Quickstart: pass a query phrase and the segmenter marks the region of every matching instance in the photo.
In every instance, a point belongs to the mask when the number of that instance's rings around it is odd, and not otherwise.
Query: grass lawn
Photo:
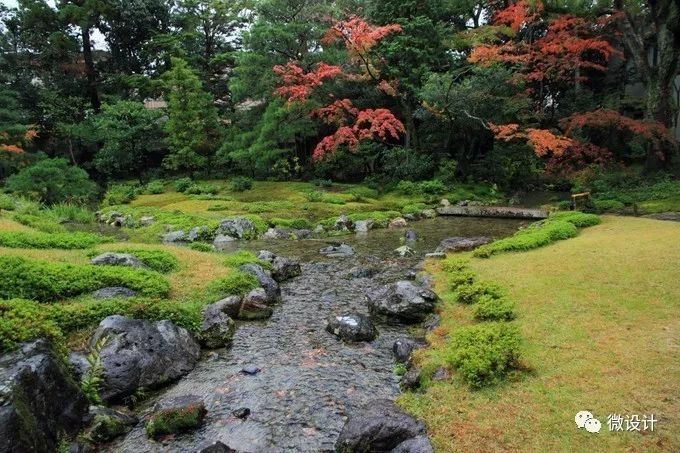
[[[523,359],[526,370],[513,375],[507,384],[474,392],[456,381],[434,383],[424,394],[404,394],[400,400],[402,405],[425,421],[438,451],[487,451],[510,450],[539,451],[680,451],[680,224],[646,219],[604,216],[602,224],[583,230],[578,237],[529,252],[504,254],[488,259],[473,259],[471,265],[482,279],[494,280],[506,287],[517,304],[518,319],[514,322],[520,327],[525,341]],[[430,335],[434,349],[445,340],[446,335],[458,326],[472,322],[469,308],[454,304],[439,278],[437,290],[444,298],[441,327]],[[611,413],[625,415],[654,415],[658,420],[653,432],[609,432],[606,417]],[[580,410],[589,410],[602,422],[602,429],[598,435],[576,428],[573,417]],[[438,272],[438,263],[429,263],[430,271]]]

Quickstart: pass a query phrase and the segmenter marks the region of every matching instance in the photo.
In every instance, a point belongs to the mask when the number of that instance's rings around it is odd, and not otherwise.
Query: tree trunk
[[[87,92],[90,99],[90,102],[95,112],[99,112],[101,106],[101,102],[98,94],[95,69],[92,54],[92,49],[90,37],[90,26],[81,26],[81,33],[83,45],[83,55],[85,67],[85,71],[87,82]]]

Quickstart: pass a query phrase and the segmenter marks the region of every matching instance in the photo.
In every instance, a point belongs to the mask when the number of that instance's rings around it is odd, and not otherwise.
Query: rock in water
[[[91,263],[94,265],[103,265],[124,266],[138,268],[148,268],[143,262],[133,255],[128,253],[120,253],[108,252],[99,255],[91,259]]]
[[[277,256],[275,253],[268,250],[260,250],[257,255],[258,259],[271,263],[272,263]]]
[[[401,339],[394,342],[392,350],[396,361],[400,363],[406,363],[409,361],[412,351],[416,348],[416,343],[409,339]]]
[[[71,377],[66,366],[59,358],[49,340],[42,339],[22,344],[17,351],[4,354],[0,357],[0,451],[12,453],[57,451],[60,435],[74,435],[80,430],[82,417],[87,413],[89,403],[79,386]]]
[[[488,243],[492,241],[492,239],[488,237],[452,237],[442,240],[440,244],[435,251],[443,253],[450,252],[470,251],[480,246]]]
[[[237,451],[231,448],[225,444],[219,441],[215,441],[215,442],[200,448],[199,453],[238,453]]]
[[[368,298],[368,302],[371,313],[384,316],[389,321],[399,321],[407,323],[419,322],[424,320],[428,314],[433,311],[438,300],[438,296],[432,291],[417,285],[410,281],[401,281],[385,286],[382,290]]]
[[[193,369],[200,357],[200,346],[189,332],[166,320],[153,323],[144,320],[132,319],[113,314],[102,321],[92,337],[90,343],[91,348],[98,344],[102,347],[99,353],[103,369],[103,380],[100,391],[101,397],[108,402],[134,393],[140,387],[153,388],[177,379]],[[105,337],[104,344],[99,342]]]
[[[225,347],[231,345],[232,340],[235,332],[235,326],[234,322],[230,316],[226,314],[223,310],[216,309],[211,305],[204,310],[202,327],[198,335],[199,340],[202,346],[209,349],[213,349]]]
[[[377,331],[369,317],[356,313],[350,313],[337,316],[331,316],[328,320],[326,330],[344,341],[354,342],[367,341],[372,341],[377,335]]]
[[[405,232],[404,236],[405,240],[411,242],[415,242],[418,238],[418,236],[416,232],[412,230],[409,230]]]
[[[265,290],[267,297],[267,303],[272,304],[276,303],[280,300],[281,294],[279,284],[274,279],[269,271],[265,271],[262,267],[256,264],[249,263],[241,266],[241,270],[256,277],[261,287]]]
[[[237,240],[236,238],[226,235],[222,234],[218,234],[215,238],[213,242],[213,246],[218,250],[223,250],[228,247],[231,243]]]
[[[352,413],[342,430],[336,444],[336,452],[340,453],[406,451],[417,453],[433,451],[427,439],[424,424],[403,412],[391,400],[375,400],[369,402],[365,407]],[[413,445],[414,439],[425,437],[425,441],[421,445],[424,450],[414,450],[408,449],[409,445]]]
[[[345,257],[354,255],[355,253],[354,249],[350,246],[346,244],[342,243],[343,244],[334,244],[324,248],[320,249],[319,253],[331,257]]]
[[[361,220],[356,222],[355,225],[355,232],[360,233],[366,233],[374,227],[375,221],[371,219],[367,219],[369,220]]]
[[[276,302],[276,300],[271,301],[264,288],[257,288],[252,290],[243,297],[242,303],[237,318],[247,320],[266,319],[272,316],[273,312],[272,308],[269,305]]]
[[[278,256],[272,262],[272,275],[275,280],[279,282],[282,282],[301,275],[301,267],[298,261],[287,258]]]
[[[406,220],[402,217],[398,217],[396,218],[391,220],[388,225],[388,228],[402,228],[408,226],[408,224]]]
[[[254,224],[251,220],[241,217],[236,217],[222,220],[218,228],[217,233],[241,239],[254,239],[257,235],[257,230]]]
[[[93,420],[91,425],[86,432],[86,436],[91,439],[96,443],[102,443],[107,442],[130,431],[134,425],[138,424],[138,418],[133,415],[129,415],[119,411],[101,406],[103,407],[95,407],[91,409],[91,413]]]
[[[247,375],[254,375],[258,374],[261,370],[260,368],[255,365],[251,364],[248,364],[243,366],[241,372]]]
[[[117,286],[119,287],[108,287],[102,288],[92,293],[92,297],[96,299],[102,299],[125,298],[129,298],[137,296],[137,292],[131,289],[124,287]]]
[[[348,216],[343,214],[336,221],[334,226],[336,230],[344,231],[351,230],[354,226],[354,224],[352,220],[350,220]]]
[[[232,415],[237,418],[242,419],[246,419],[250,415],[251,411],[249,408],[245,407],[241,407],[236,409],[232,411]]]
[[[412,256],[416,254],[415,250],[405,245],[395,249],[395,251],[399,256],[403,257]]]
[[[184,396],[175,397],[162,401],[155,406],[146,428],[147,434],[151,437],[157,437],[168,434],[174,434],[193,430],[199,427],[202,423],[207,411],[202,398],[195,395],[182,395]]]

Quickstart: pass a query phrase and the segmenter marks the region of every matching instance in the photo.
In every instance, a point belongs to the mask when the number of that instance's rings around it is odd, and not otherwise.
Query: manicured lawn
[[[517,304],[518,319],[514,322],[520,327],[525,342],[523,360],[526,370],[516,374],[505,385],[474,392],[456,381],[434,383],[425,394],[405,394],[400,403],[425,421],[438,451],[496,451],[500,450],[549,451],[679,451],[680,445],[680,224],[645,219],[604,216],[602,224],[583,230],[578,237],[529,252],[505,254],[487,259],[472,259],[471,265],[481,278],[494,280],[506,287]],[[454,303],[439,279],[437,290],[444,297],[442,326],[430,336],[435,348],[443,343],[448,332],[463,324],[472,322],[469,310]],[[609,432],[606,416],[611,413],[624,415],[654,415],[658,421],[653,432]],[[603,424],[600,434],[592,434],[576,428],[573,417],[580,410],[590,410]],[[437,263],[430,263],[431,270],[438,270]]]

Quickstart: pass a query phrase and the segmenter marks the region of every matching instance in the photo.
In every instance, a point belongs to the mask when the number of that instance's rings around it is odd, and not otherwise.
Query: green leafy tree
[[[120,101],[114,104],[104,104],[102,111],[96,116],[93,122],[96,130],[96,135],[103,145],[95,156],[94,165],[99,172],[110,177],[138,177],[149,166],[145,163],[153,162],[153,158],[162,147],[162,128],[160,123],[161,111],[146,109],[142,103],[131,101]]]
[[[184,60],[177,58],[172,58],[172,69],[165,74],[165,81],[168,92],[167,97],[167,107],[168,119],[165,125],[170,152],[163,161],[163,165],[168,169],[173,171],[198,170],[206,167],[207,159],[215,149],[215,145],[218,141],[218,118],[211,95],[204,90],[200,80],[197,75]]]
[[[81,168],[72,166],[63,158],[56,158],[52,159],[44,159],[12,176],[7,181],[6,188],[11,191],[40,201],[49,204],[65,202],[83,203],[92,199],[96,191],[96,186],[89,178],[87,172]]]

